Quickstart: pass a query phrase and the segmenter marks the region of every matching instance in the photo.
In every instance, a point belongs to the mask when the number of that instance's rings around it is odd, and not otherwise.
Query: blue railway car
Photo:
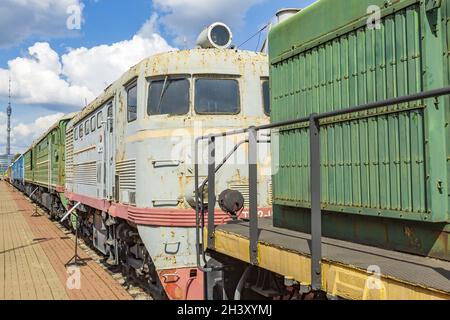
[[[12,165],[11,178],[11,183],[16,187],[21,190],[23,190],[24,184],[24,159],[22,154]]]

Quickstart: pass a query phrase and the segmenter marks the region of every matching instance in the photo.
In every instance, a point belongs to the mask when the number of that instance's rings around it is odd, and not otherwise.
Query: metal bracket
[[[171,206],[173,207],[178,205],[181,201],[182,200],[174,199],[153,199],[152,202],[154,207]]]
[[[164,250],[166,254],[170,254],[174,255],[178,253],[180,249],[181,243],[179,242],[174,242],[170,243],[168,242],[166,243],[165,244],[165,248]],[[176,246],[176,249],[174,250],[170,250],[169,247],[170,246]]]
[[[180,276],[178,274],[174,273],[172,274],[163,274],[160,276],[164,278],[164,283],[177,283],[180,278]]]
[[[163,167],[179,167],[182,162],[178,160],[153,160],[152,163],[154,167],[154,168]]]
[[[259,233],[258,226],[258,207],[257,186],[257,153],[258,145],[257,133],[256,129],[253,127],[249,129],[249,149],[248,153],[249,171],[249,204],[250,226],[250,262],[254,265],[258,265],[258,237]]]

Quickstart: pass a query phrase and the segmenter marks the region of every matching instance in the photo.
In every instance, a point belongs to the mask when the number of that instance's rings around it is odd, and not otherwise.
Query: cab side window
[[[85,135],[88,135],[90,132],[90,121],[88,120],[86,121],[85,122]]]
[[[101,128],[103,119],[103,114],[101,110],[97,115],[97,127],[100,128]]]
[[[96,129],[96,116],[93,116],[91,119],[91,132],[94,132]]]
[[[135,121],[137,118],[137,84],[135,83],[127,88],[127,118],[129,123]]]

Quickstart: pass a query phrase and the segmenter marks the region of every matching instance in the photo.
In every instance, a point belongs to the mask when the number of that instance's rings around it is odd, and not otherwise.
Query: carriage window
[[[128,88],[127,91],[127,114],[128,122],[132,122],[136,120],[137,118],[137,84],[132,85],[134,86]]]
[[[85,135],[88,135],[90,132],[90,123],[88,119],[86,122],[85,120]]]
[[[262,83],[263,105],[264,103],[264,113],[269,116],[270,114],[270,91],[269,80],[264,80]]]
[[[83,125],[80,125],[79,128],[79,137],[82,138],[84,134],[83,129]]]
[[[236,114],[240,112],[240,103],[239,86],[238,81],[231,79],[196,79],[195,98],[195,109],[198,114]]]
[[[183,115],[189,113],[189,81],[186,79],[167,79],[159,81],[152,81],[149,86],[149,90],[147,110],[148,115]]]
[[[78,140],[78,128],[74,128],[74,139],[77,140]]]
[[[110,104],[107,110],[108,126],[107,126],[110,133],[113,133],[113,121],[110,120],[113,120],[113,108],[112,104]]]
[[[95,116],[91,118],[91,132],[94,132],[96,129],[96,116]]]
[[[97,127],[100,128],[101,128],[103,119],[103,113],[100,111],[97,115]]]

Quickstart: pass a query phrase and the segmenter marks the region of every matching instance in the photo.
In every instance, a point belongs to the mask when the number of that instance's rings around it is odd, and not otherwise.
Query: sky
[[[2,0],[0,4],[0,155],[6,152],[6,108],[8,103],[9,79],[11,79],[11,100],[13,109],[12,124],[12,154],[24,152],[28,146],[64,114],[81,110],[85,103],[91,101],[102,92],[105,87],[120,77],[122,73],[143,59],[157,53],[173,50],[193,48],[196,38],[203,28],[216,21],[224,22],[230,26],[234,34],[233,43],[237,45],[241,44],[274,18],[275,13],[281,8],[291,7],[304,8],[315,0],[287,0],[283,1],[267,0]],[[248,50],[256,50],[263,40],[257,36],[240,48]]]

